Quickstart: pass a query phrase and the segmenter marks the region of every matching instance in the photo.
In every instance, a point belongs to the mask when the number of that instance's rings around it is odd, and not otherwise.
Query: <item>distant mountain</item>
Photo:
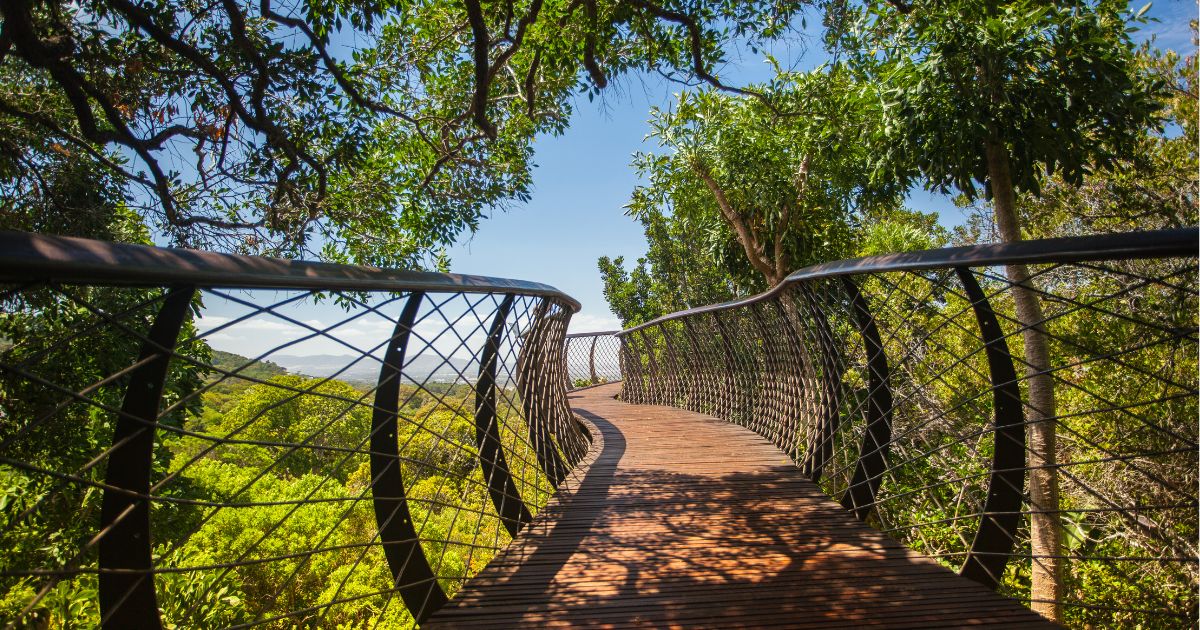
[[[355,357],[351,355],[332,355],[325,354],[300,356],[294,355],[272,355],[271,360],[291,372],[319,378],[332,377],[349,382],[373,382],[378,379],[381,364],[378,360],[368,357]],[[477,370],[473,362],[452,358],[445,363],[439,356],[419,355],[406,360],[404,371],[405,378],[420,381],[448,382],[455,380],[460,372],[472,378]]]
[[[251,364],[251,359],[234,353],[212,349],[212,365],[222,371],[231,372],[243,367],[250,363],[250,365],[237,372],[239,376],[262,380],[267,380],[275,376],[286,374],[288,370],[271,361],[255,361]],[[220,373],[213,373],[212,377],[217,378]]]

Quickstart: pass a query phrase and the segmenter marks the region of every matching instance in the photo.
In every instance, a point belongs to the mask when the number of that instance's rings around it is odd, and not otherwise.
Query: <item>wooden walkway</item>
[[[529,527],[425,624],[424,628],[585,626],[590,627],[859,627],[925,628],[975,626],[1052,627],[1019,603],[1000,597],[863,525],[802,476],[780,451],[751,431],[708,416],[666,407],[630,405],[612,399],[620,387],[614,384],[571,394],[572,406],[597,437],[588,456]]]

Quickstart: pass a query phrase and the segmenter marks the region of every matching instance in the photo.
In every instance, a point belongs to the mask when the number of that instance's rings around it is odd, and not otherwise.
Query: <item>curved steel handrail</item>
[[[32,479],[58,479],[53,493],[78,486],[103,489],[100,531],[92,539],[98,546],[98,623],[104,627],[161,627],[165,618],[154,574],[160,570],[152,507],[176,499],[167,481],[152,481],[156,443],[164,431],[187,436],[205,448],[168,477],[175,480],[189,466],[225,446],[271,449],[266,464],[236,464],[264,477],[290,457],[302,468],[326,466],[319,458],[305,464],[304,454],[337,452],[343,463],[370,464],[371,474],[359,496],[326,497],[329,501],[371,501],[378,531],[361,549],[380,548],[392,586],[378,595],[398,593],[411,617],[419,623],[448,600],[449,588],[469,576],[470,558],[448,569],[438,532],[423,529],[435,508],[471,514],[478,532],[494,517],[511,538],[547,503],[550,494],[585,453],[590,436],[571,417],[565,390],[564,333],[580,303],[550,285],[515,280],[274,259],[0,231],[0,282],[7,284],[3,316],[38,317],[49,293],[80,312],[86,327],[18,336],[4,348],[35,347],[26,356],[0,352],[0,386],[22,388],[3,402],[19,402],[30,392],[61,402],[41,410],[17,432],[6,432],[0,446],[42,435],[70,404],[116,420],[112,445],[92,458],[107,464],[104,485],[85,477],[86,469],[55,475],[35,456],[4,459]],[[307,339],[324,337],[353,353],[336,373],[295,386],[241,373],[299,340],[280,337],[269,351],[236,360],[240,367],[220,368],[204,353],[192,357],[183,346],[205,341],[207,335],[185,327],[190,314],[199,314],[205,293],[238,303],[239,315],[212,330],[233,330],[263,314],[306,330]],[[289,402],[312,396],[346,405],[342,412],[307,436],[252,438],[240,435],[267,412],[259,412],[230,434],[203,426],[182,429],[183,403],[163,397],[173,368],[213,379],[187,385],[183,396],[203,404],[199,396],[226,381],[254,383]],[[138,362],[78,377],[38,369],[41,358],[92,334],[141,347]],[[311,326],[275,309],[296,302],[310,290],[350,296],[346,316],[331,325]],[[377,385],[353,397],[313,393],[363,360],[379,362]],[[473,441],[459,441],[435,414],[465,415],[457,397],[475,400]],[[291,512],[223,567],[219,579],[236,566],[280,562],[279,553],[251,557]],[[370,414],[370,433],[350,435],[348,443],[323,443],[334,421],[349,425],[351,413]],[[461,486],[458,503],[414,489],[430,473]],[[368,313],[392,332],[358,331],[376,341],[347,341],[342,326]],[[256,509],[274,502],[213,499],[202,509]],[[438,456],[474,462],[477,475],[441,464]],[[491,541],[471,540],[470,550],[497,550],[504,540],[497,533]],[[297,293],[301,295],[264,304],[255,291]],[[423,375],[409,360],[423,354],[439,364]],[[124,400],[120,408],[90,396],[104,388]],[[136,306],[109,310],[114,295],[129,297]],[[107,287],[103,292],[61,291],[61,287]],[[434,336],[417,332],[423,322],[443,329]],[[417,391],[430,401],[404,411]],[[280,619],[307,613],[305,608],[283,610]],[[195,531],[165,541],[182,546]],[[228,297],[226,287],[246,291],[246,298]],[[436,369],[449,370],[451,380],[435,380]],[[284,555],[307,558],[319,552],[302,550]],[[205,572],[205,567],[177,567],[181,571]],[[311,493],[288,504],[309,504]],[[14,522],[0,528],[0,535],[22,524]],[[37,576],[39,565],[20,569]],[[87,352],[86,343],[65,354]],[[473,491],[481,505],[466,503]],[[72,565],[62,575],[86,570]],[[422,518],[409,502],[424,506]],[[44,595],[38,595],[28,605],[31,611]],[[15,415],[1,405],[0,415]]]
[[[1200,247],[1200,229],[1192,227],[1174,229],[1077,237],[1067,237],[936,249],[849,259],[813,265],[793,272],[777,285],[764,292],[737,300],[678,311],[617,332],[619,336],[692,315],[741,307],[774,297],[797,282],[839,276],[886,272],[915,271],[961,266],[981,267],[1010,264],[1063,263],[1102,260],[1149,258],[1195,255]]]
[[[1195,469],[1200,450],[1193,423],[1200,395],[1196,366],[1199,228],[1189,228],[950,248],[829,262],[802,268],[768,291],[734,301],[675,312],[619,332],[625,376],[621,397],[634,404],[667,405],[706,414],[753,430],[787,454],[808,478],[854,515],[986,587],[1023,599],[1043,615],[1061,617],[1058,607],[1131,616],[1095,617],[1096,626],[1145,617],[1195,621],[1195,598],[1181,606],[1165,605],[1164,592],[1196,592],[1195,563]],[[1112,576],[1145,600],[1112,607],[1089,581],[1090,574]],[[1009,562],[1025,560],[1029,583],[1013,583]],[[1160,591],[1128,576],[1131,565],[1162,583]],[[1047,403],[1044,380],[1036,397],[1033,379],[1047,379],[1062,396]],[[1045,307],[1032,316],[1020,301],[1032,292]],[[1044,340],[1048,357],[1030,358],[1029,339]],[[1038,266],[1014,280],[1002,267],[1013,264]],[[1121,540],[1116,549],[1086,547],[1093,540]]]
[[[398,270],[359,265],[347,265],[228,254],[205,251],[115,243],[70,237],[52,236],[12,231],[0,233],[0,279],[25,281],[51,278],[61,282],[109,283],[126,286],[160,286],[172,284],[190,284],[224,288],[312,289],[321,290],[370,291],[418,290],[432,292],[495,293],[513,292],[561,300],[578,313],[581,306],[578,301],[552,286],[540,283],[473,275]]]
[[[610,347],[606,353],[596,345],[602,339],[611,339],[620,344],[619,331],[600,331],[596,332],[584,332],[568,334],[564,337],[563,354],[564,379],[568,390],[576,390],[623,379],[623,370],[620,356],[619,345],[614,353]],[[588,345],[585,351],[587,361],[586,370],[582,375],[575,369],[573,378],[571,357],[573,346],[578,348],[579,342]],[[580,380],[586,380],[588,384],[577,387],[576,383]],[[601,364],[598,369],[598,358]],[[603,371],[604,377],[600,376]]]

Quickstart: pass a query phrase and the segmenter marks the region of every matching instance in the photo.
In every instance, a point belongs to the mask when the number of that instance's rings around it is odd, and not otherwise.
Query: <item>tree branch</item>
[[[497,56],[495,61],[491,63],[488,73],[488,79],[489,85],[495,78],[521,46],[528,28],[537,21],[544,0],[533,0],[528,13],[518,21],[516,34],[510,39],[510,45]]]
[[[774,237],[774,250],[776,277],[781,280],[785,277],[790,270],[790,258],[783,243],[790,227],[793,213],[801,209],[806,196],[811,160],[810,155],[806,154],[802,159],[794,176],[793,182],[796,193],[794,203],[785,203],[782,208],[781,213]]]
[[[524,88],[527,106],[527,115],[530,120],[535,119],[536,103],[536,77],[541,61],[541,50],[535,50],[534,55],[524,81]]]
[[[773,267],[763,254],[764,247],[743,216],[733,208],[725,193],[706,166],[698,159],[694,158],[690,161],[693,170],[701,179],[714,196],[722,215],[734,230],[752,266],[764,276],[769,284],[773,285],[777,283]]]
[[[811,156],[807,154],[802,157],[800,164],[794,176],[793,183],[796,193],[795,199],[797,208],[801,208],[807,193],[807,185],[811,162]]]
[[[326,69],[346,95],[358,106],[373,112],[394,116],[419,127],[416,120],[402,112],[373,99],[367,98],[349,79],[329,52],[325,41],[316,35],[305,21],[280,14],[272,9],[271,0],[261,0],[260,9],[263,15],[281,24],[301,31],[308,39],[321,58]]]
[[[587,20],[587,32],[585,36],[585,45],[583,63],[592,81],[597,87],[602,89],[607,86],[607,77],[595,59],[597,11],[595,0],[584,0],[585,12]]]
[[[757,91],[724,84],[706,68],[703,58],[703,33],[694,18],[685,14],[663,8],[646,0],[629,0],[630,4],[643,9],[655,17],[684,26],[688,33],[689,41],[689,49],[693,66],[692,71],[699,79],[720,90],[755,98],[760,101],[774,113],[778,111],[767,95]]]
[[[489,58],[490,39],[479,0],[465,0],[469,23],[472,31],[475,83],[471,109],[474,122],[489,139],[495,139],[498,131],[488,118],[487,110],[491,73]]]

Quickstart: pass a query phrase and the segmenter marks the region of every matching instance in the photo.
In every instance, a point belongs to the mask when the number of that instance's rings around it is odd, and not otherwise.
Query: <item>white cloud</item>
[[[229,322],[234,318],[229,317],[209,314],[202,314],[195,322],[196,328],[201,332],[206,332]]]
[[[259,313],[243,321],[235,321],[247,312],[244,306],[231,309],[218,307],[196,320],[197,328],[215,348],[251,357],[274,354],[303,356],[314,355],[352,355],[364,352],[380,357],[396,324],[388,317],[398,317],[403,304],[390,305],[381,313],[346,312],[340,309],[300,302],[277,308],[279,313],[304,324],[290,322],[268,313]],[[486,341],[487,330],[495,313],[490,303],[480,304],[460,319],[469,304],[461,298],[431,301],[423,306],[409,343],[409,356],[436,355],[469,361],[476,360]],[[620,329],[619,320],[609,314],[584,313],[572,317],[570,332],[588,332]],[[511,320],[523,328],[529,325],[528,315],[522,312],[518,319]],[[326,335],[315,335],[306,325],[318,330],[327,330]],[[429,312],[436,302],[439,312]]]
[[[609,314],[601,314],[581,312],[574,315],[571,320],[569,328],[569,333],[575,333],[609,331],[620,330],[622,327],[619,319]]]

